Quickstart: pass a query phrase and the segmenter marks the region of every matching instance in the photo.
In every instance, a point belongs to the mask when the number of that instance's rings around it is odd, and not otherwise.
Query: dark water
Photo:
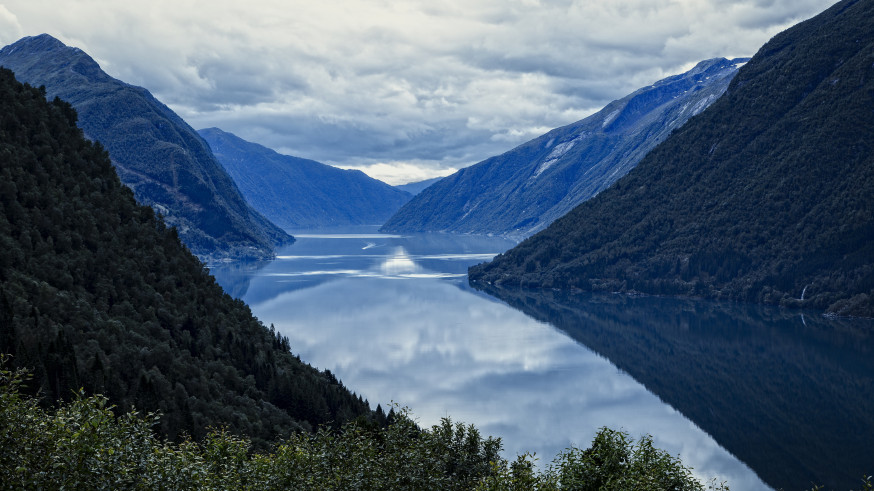
[[[871,321],[828,319],[818,314],[762,306],[730,304],[686,299],[577,294],[488,288],[491,293],[534,318],[548,322],[582,344],[604,356],[715,438],[720,444],[750,466],[768,484],[786,489],[809,489],[814,482],[835,489],[859,489],[861,476],[874,473],[874,326]]]
[[[503,239],[446,235],[390,236],[375,234],[296,234],[298,242],[282,251],[274,262],[224,265],[211,268],[225,289],[246,301],[261,320],[289,336],[293,351],[315,366],[330,369],[374,405],[397,403],[409,407],[422,425],[432,425],[444,416],[477,425],[483,433],[503,437],[506,458],[533,451],[544,465],[568,445],[587,447],[599,427],[621,428],[634,435],[653,434],[656,444],[682,459],[700,477],[727,480],[733,490],[778,488],[807,489],[812,481],[840,489],[857,488],[863,472],[874,473],[874,381],[874,329],[871,322],[830,321],[821,316],[759,307],[648,297],[600,296],[501,290],[479,291],[468,286],[465,269],[515,245]]]

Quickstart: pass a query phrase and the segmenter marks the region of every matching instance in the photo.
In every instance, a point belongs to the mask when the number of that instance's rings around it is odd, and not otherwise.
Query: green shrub
[[[603,428],[589,450],[571,448],[562,453],[542,473],[536,469],[533,456],[524,454],[511,463],[500,457],[501,439],[482,437],[476,428],[446,419],[428,429],[420,429],[405,409],[392,414],[386,427],[362,419],[345,424],[341,431],[324,428],[314,434],[301,432],[281,441],[268,452],[254,452],[250,440],[216,428],[200,441],[186,440],[176,444],[157,437],[151,428],[159,423],[159,415],[129,412],[117,417],[105,397],[78,395],[56,409],[45,409],[32,397],[19,392],[27,373],[8,369],[0,367],[0,481],[0,489],[208,489],[419,490],[424,489],[477,490],[611,490],[634,489],[699,490],[705,489],[679,460],[654,447],[648,435],[635,442],[627,433]]]

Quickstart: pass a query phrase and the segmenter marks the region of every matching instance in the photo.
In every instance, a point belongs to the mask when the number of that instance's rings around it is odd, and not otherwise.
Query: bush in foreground
[[[524,454],[511,463],[500,457],[500,439],[482,437],[474,427],[445,420],[427,430],[420,429],[405,411],[399,411],[387,427],[361,421],[349,423],[339,432],[324,429],[316,434],[299,433],[277,444],[271,453],[253,453],[250,441],[218,428],[198,443],[190,440],[177,444],[159,438],[151,431],[159,416],[130,412],[116,417],[105,397],[80,395],[53,411],[41,407],[36,399],[19,392],[26,374],[0,367],[0,488],[7,489],[414,489],[503,490],[626,489],[703,490],[703,486],[679,460],[654,447],[648,435],[636,442],[625,433],[603,428],[589,449],[569,448],[542,472],[536,469],[531,456]],[[724,483],[709,488],[727,489]]]

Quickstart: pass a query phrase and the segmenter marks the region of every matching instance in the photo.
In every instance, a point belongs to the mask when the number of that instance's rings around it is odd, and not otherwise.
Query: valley
[[[256,22],[221,22],[200,30],[204,40],[148,52],[165,41],[157,35],[138,52],[139,66],[109,49],[132,49],[136,42],[111,42],[61,29],[37,35],[26,4],[0,5],[0,36],[17,34],[0,54],[0,490],[56,487],[222,489],[677,489],[870,489],[873,484],[874,300],[874,0],[841,0],[817,14],[798,9],[780,18],[767,1],[748,11],[709,4],[721,19],[703,27],[704,11],[664,12],[694,7],[678,2],[645,9],[657,22],[640,23],[640,9],[574,5],[545,21],[528,4],[486,12],[394,11],[380,27],[364,13],[343,20],[342,49],[303,26],[316,18],[275,12]],[[403,36],[394,21],[413,12],[433,27],[446,15],[489,39],[467,38],[450,54],[454,42],[413,22]],[[577,20],[563,29],[533,29],[565,54],[514,47],[516,33],[497,35],[523,11],[525,22],[512,24],[530,42],[532,25]],[[621,40],[588,24],[591,15],[638,22]],[[283,18],[282,51],[242,32],[255,24],[272,35]],[[689,40],[724,23],[736,30],[720,38]],[[155,20],[121,21],[132,33]],[[673,16],[681,30],[663,36]],[[361,22],[366,37],[348,43]]]

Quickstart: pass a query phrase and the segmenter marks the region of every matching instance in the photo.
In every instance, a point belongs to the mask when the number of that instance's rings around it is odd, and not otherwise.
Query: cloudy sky
[[[215,126],[282,152],[364,172],[393,184],[440,176],[510,149],[553,128],[576,121],[640,87],[689,68],[703,58],[749,56],[776,33],[829,7],[834,0],[333,0],[173,1],[63,0],[0,0],[0,44],[7,45],[23,36],[47,33],[92,55],[111,76],[148,89],[197,129]]]

